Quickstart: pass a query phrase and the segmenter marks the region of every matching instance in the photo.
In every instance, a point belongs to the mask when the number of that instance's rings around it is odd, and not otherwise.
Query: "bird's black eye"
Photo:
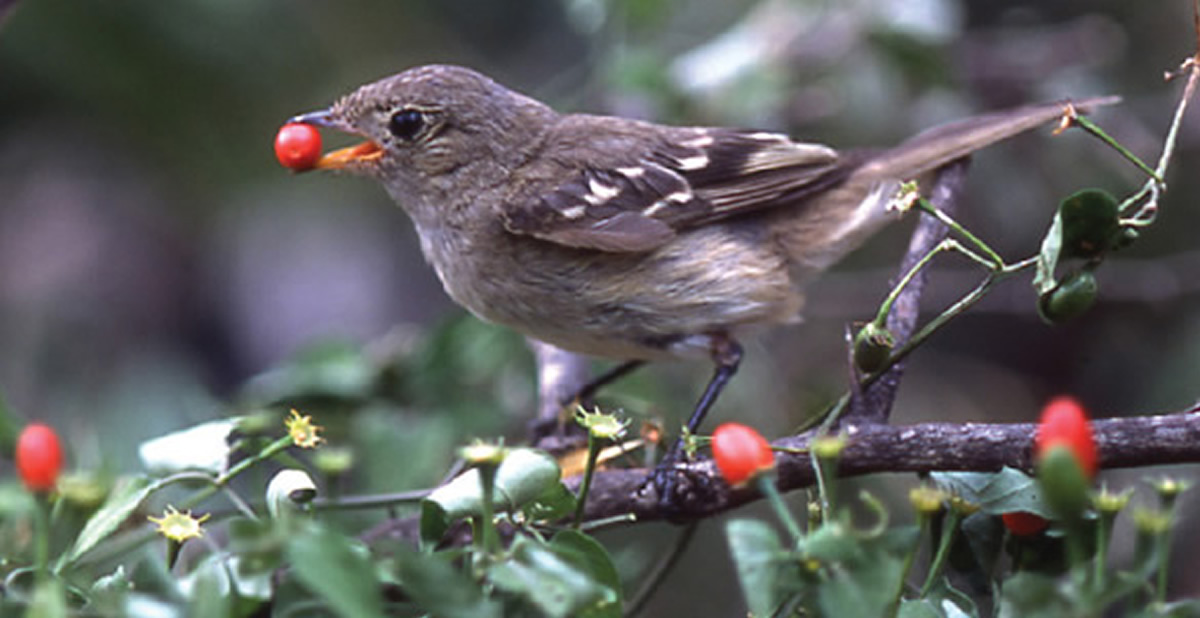
[[[424,113],[411,109],[403,109],[396,112],[390,117],[388,127],[390,132],[399,139],[406,140],[411,140],[417,136],[425,125]]]

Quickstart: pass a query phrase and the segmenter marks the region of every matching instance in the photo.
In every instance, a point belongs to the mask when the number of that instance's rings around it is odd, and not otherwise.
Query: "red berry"
[[[27,488],[36,492],[48,491],[54,488],[62,465],[62,452],[59,438],[51,427],[38,423],[31,423],[25,427],[18,438],[15,454],[16,465],[20,476]]]
[[[1015,536],[1025,537],[1034,535],[1047,528],[1049,524],[1048,520],[1036,514],[1022,511],[1006,512],[1001,515],[1003,523],[1008,530]]]
[[[1068,396],[1060,396],[1047,403],[1043,410],[1035,440],[1034,453],[1035,459],[1041,459],[1052,447],[1061,445],[1067,448],[1074,456],[1085,476],[1089,479],[1094,478],[1098,468],[1098,452],[1091,425],[1083,407],[1075,398]]]
[[[765,438],[753,428],[737,423],[726,423],[717,427],[712,436],[711,447],[717,467],[726,481],[732,486],[741,485],[762,471],[774,468],[774,454]]]
[[[321,156],[321,138],[317,129],[310,125],[298,123],[289,123],[280,128],[275,140],[274,147],[276,156],[281,165],[292,170],[301,171],[313,168]]]

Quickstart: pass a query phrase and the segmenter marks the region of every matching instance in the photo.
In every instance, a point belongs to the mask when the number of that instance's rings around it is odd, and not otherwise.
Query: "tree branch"
[[[866,389],[854,393],[848,411],[840,420],[841,425],[859,422],[887,423],[904,369],[905,361],[896,363]],[[928,277],[928,270],[921,270],[908,284],[898,296],[889,313],[886,327],[893,334],[897,348],[909,340],[917,326],[920,302]],[[930,192],[930,200],[936,208],[953,216],[957,208],[957,197],[962,194],[970,159],[964,158],[952,162],[939,169]],[[896,276],[897,282],[947,237],[949,229],[931,216],[922,214]],[[859,375],[851,376],[851,384],[858,385]]]
[[[852,477],[884,472],[996,471],[1005,466],[1027,470],[1031,469],[1031,449],[1037,424],[935,423],[901,426],[867,423],[844,428],[847,441],[838,469],[839,477]],[[1094,425],[1102,469],[1200,462],[1200,403],[1186,411],[1167,415],[1095,420]],[[639,521],[665,519],[657,503],[637,500],[633,495],[650,471],[643,469],[599,470],[593,480],[586,518],[592,520],[633,513]],[[689,477],[707,479],[709,491],[693,500],[686,499],[670,514],[676,523],[705,518],[761,498],[752,488],[733,489],[724,484],[711,459],[705,458],[687,464]],[[776,440],[774,446],[795,451],[777,453],[777,486],[784,492],[813,486],[814,475],[806,448],[812,432]],[[572,479],[567,484],[573,487],[579,481]]]

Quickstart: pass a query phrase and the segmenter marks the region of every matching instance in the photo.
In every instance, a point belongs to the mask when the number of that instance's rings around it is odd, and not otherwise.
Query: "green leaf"
[[[1166,604],[1157,608],[1158,612],[1154,615],[1166,618],[1195,618],[1200,617],[1200,600],[1190,599]]]
[[[969,596],[952,586],[946,576],[943,575],[936,580],[924,599],[933,602],[939,612],[938,616],[957,617],[979,616],[979,612],[974,602]]]
[[[995,515],[1016,511],[1030,512],[1050,519],[1055,515],[1045,503],[1036,480],[1018,469],[1007,467],[996,473],[968,472],[933,472],[930,477],[938,486],[979,506],[982,512]]]
[[[837,563],[857,561],[862,555],[860,540],[852,531],[837,521],[830,521],[813,532],[805,538],[801,549],[805,557],[817,560],[823,563]]]
[[[55,570],[59,570],[71,564],[117,529],[155,488],[145,476],[122,477],[116,485],[105,502],[89,519],[77,537],[72,547],[62,555],[56,565]]]
[[[231,606],[234,599],[228,592],[227,586],[223,584],[224,576],[218,571],[211,569],[204,569],[198,571],[187,597],[189,600],[187,618],[223,618],[234,615]]]
[[[896,617],[899,618],[941,618],[945,615],[935,603],[928,599],[905,599],[901,601]]]
[[[382,597],[374,568],[368,557],[368,553],[357,541],[328,529],[312,524],[288,541],[286,553],[294,573],[303,585],[323,598],[337,614],[344,616],[368,618],[382,615]]]
[[[1092,271],[1086,267],[1083,269],[1071,271],[1056,285],[1039,297],[1037,305],[1039,316],[1049,324],[1060,324],[1085,314],[1094,304],[1098,293],[1098,283]]]
[[[125,598],[134,586],[127,574],[123,565],[116,568],[113,572],[97,579],[92,585],[88,595],[89,607],[103,615],[118,615],[125,602]]]
[[[1115,198],[1106,192],[1096,189],[1084,189],[1061,201],[1043,241],[1036,265],[1036,272],[1033,283],[1039,297],[1043,297],[1059,285],[1055,272],[1061,259],[1074,258],[1093,259],[1111,248],[1123,242],[1124,234],[1119,224],[1118,204]]]
[[[1070,602],[1060,589],[1055,578],[1031,572],[1019,572],[1003,582],[998,618],[1058,618],[1072,615]]]
[[[593,579],[590,573],[574,564],[552,548],[527,536],[519,536],[512,545],[509,559],[492,564],[488,570],[488,578],[497,588],[526,600],[545,615],[557,618],[580,615],[620,615],[619,594],[612,588]]]
[[[1043,239],[1036,264],[1036,271],[1032,284],[1040,297],[1054,288],[1057,284],[1055,274],[1060,256],[1062,244],[1062,229],[1061,210],[1054,215],[1050,228]]]
[[[592,537],[574,530],[563,530],[556,534],[550,542],[550,549],[582,571],[588,574],[592,581],[606,587],[612,594],[605,593],[603,601],[590,607],[584,608],[580,615],[591,617],[612,616],[618,618],[622,615],[622,588],[620,575],[606,549]]]
[[[1073,194],[1062,201],[1058,210],[1062,223],[1062,240],[1061,257],[1089,259],[1101,255],[1112,247],[1121,237],[1121,227],[1119,221],[1119,204],[1115,197],[1105,191],[1097,189],[1084,189]]]
[[[496,471],[493,499],[496,512],[509,512],[514,511],[546,494],[555,485],[560,483],[560,470],[555,460],[544,452],[527,448],[517,448],[510,451]],[[441,538],[449,524],[461,518],[478,515],[482,512],[482,491],[478,469],[470,469],[437,489],[422,501],[421,528],[421,539],[424,544],[436,544]]]
[[[406,593],[424,610],[435,616],[449,618],[499,618],[502,614],[502,607],[496,600],[485,598],[480,584],[470,578],[454,563],[463,558],[459,552],[447,551],[430,554],[414,552],[406,548],[399,548],[395,556],[395,561],[400,583]]]
[[[905,556],[916,549],[915,545],[919,539],[919,530],[914,525],[889,530],[885,533],[875,537],[859,538],[853,550],[848,552],[848,557],[834,568],[822,569],[828,575],[817,588],[818,605],[826,616],[861,617],[883,616],[893,606],[904,574]],[[847,538],[855,538],[847,533]]]
[[[757,616],[772,616],[785,596],[781,586],[783,565],[789,558],[789,552],[784,549],[775,530],[763,521],[742,519],[727,521],[726,534],[742,590],[750,613]]]
[[[554,522],[574,513],[576,506],[576,497],[561,483],[554,483],[541,496],[523,506],[522,511],[530,521],[539,522]]]

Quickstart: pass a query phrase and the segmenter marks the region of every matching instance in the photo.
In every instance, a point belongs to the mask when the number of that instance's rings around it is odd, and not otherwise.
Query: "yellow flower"
[[[317,434],[323,428],[312,423],[311,416],[301,416],[297,410],[293,409],[290,411],[291,416],[285,420],[285,424],[292,439],[295,445],[304,448],[314,448],[325,440]]]
[[[158,525],[158,532],[172,541],[181,542],[189,538],[197,538],[202,536],[203,531],[200,524],[208,519],[211,514],[205,514],[197,518],[192,516],[190,510],[183,513],[178,512],[175,507],[169,505],[162,518],[148,517],[150,521]]]
[[[576,422],[587,429],[594,438],[613,440],[620,439],[624,434],[629,423],[628,419],[622,422],[615,414],[608,414],[601,412],[599,408],[590,414],[583,406],[578,406],[575,415]]]

